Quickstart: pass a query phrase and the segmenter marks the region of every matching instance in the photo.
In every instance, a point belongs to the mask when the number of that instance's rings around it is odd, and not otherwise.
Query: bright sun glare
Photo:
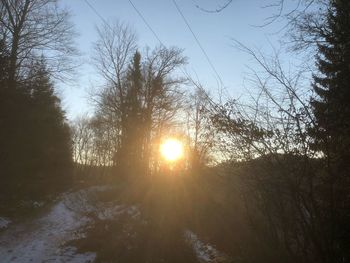
[[[161,144],[160,148],[160,152],[161,154],[167,161],[172,162],[176,161],[182,158],[183,156],[183,146],[182,142],[176,139],[167,139]]]

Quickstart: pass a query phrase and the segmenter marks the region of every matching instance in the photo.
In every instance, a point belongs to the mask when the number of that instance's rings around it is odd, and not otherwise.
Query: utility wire
[[[136,12],[141,18],[145,24],[153,34],[155,38],[156,38],[163,47],[166,47],[164,43],[161,40],[155,31],[150,25],[142,14],[135,5],[132,1],[133,0],[128,0],[129,2],[132,6]],[[184,69],[180,68],[180,71],[185,75],[187,75],[186,71]]]
[[[221,85],[224,86],[223,83],[222,78],[221,78],[212,62],[207,53],[200,42],[198,38],[192,29],[188,21],[179,7],[176,1],[174,0],[172,0],[177,10],[181,16],[195,40],[197,44],[201,50],[209,64],[212,69],[220,82]]]
[[[94,7],[88,0],[84,0],[84,1],[97,16],[101,19],[103,23],[109,27],[111,29],[109,24],[107,22],[103,17],[103,16],[99,14],[99,13]]]
[[[128,0],[128,1],[136,12],[140,17],[148,28],[152,33],[157,40],[158,40],[161,45],[165,46],[156,33],[150,25],[142,14],[131,0]],[[103,17],[96,9],[88,0],[83,0],[92,10],[101,20],[103,23],[111,29],[110,25],[107,22]]]
[[[150,25],[142,14],[134,4],[132,1],[133,0],[128,0],[129,2],[140,17],[148,28],[153,34],[158,41],[159,41],[161,45],[165,46],[156,33]]]
[[[224,86],[221,78],[210,59],[200,42],[199,40],[190,26],[188,22],[181,11],[175,0],[173,0],[173,2],[192,34],[196,41],[202,52],[206,58],[210,66],[219,80],[222,86]],[[161,45],[165,47],[164,43],[161,40],[157,34],[150,25],[145,18],[132,1],[133,0],[128,0],[129,2],[148,28],[159,42]],[[104,18],[88,0],[83,0],[101,20],[104,24],[111,28],[110,26]]]
[[[181,10],[177,4],[175,0],[172,0],[176,8],[180,14],[193,36],[196,41],[197,44],[201,50],[209,64],[212,69],[220,82],[221,85],[224,86],[222,79],[218,73],[207,53],[201,44],[198,38],[192,29],[190,25]],[[161,45],[165,46],[163,42],[160,39],[157,34],[150,25],[145,18],[132,1],[133,0],[128,0],[129,2],[137,13],[141,18],[145,24],[153,34],[158,41],[159,41]]]

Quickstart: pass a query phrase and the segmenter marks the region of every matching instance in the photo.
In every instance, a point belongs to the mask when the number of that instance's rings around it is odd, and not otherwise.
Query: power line
[[[192,34],[197,43],[208,62],[221,84],[224,87],[223,82],[221,78],[202,45],[186,19],[180,9],[175,0],[173,0],[173,2],[186,24],[188,28]],[[157,34],[150,25],[145,18],[132,1],[133,0],[128,0],[129,2],[148,28],[159,42],[161,45],[165,47],[164,43],[161,40]],[[101,20],[104,24],[111,28],[109,24],[107,22],[94,7],[88,0],[84,0],[84,1],[93,11]]]
[[[153,34],[158,41],[159,41],[161,45],[165,46],[156,33],[150,25],[142,14],[137,8],[132,1],[133,0],[128,0],[129,2],[140,17],[148,28]]]
[[[189,23],[185,17],[183,13],[175,0],[172,0],[177,10],[181,16],[188,28],[195,40],[197,44],[201,50],[209,64],[212,69],[220,82],[222,86],[224,86],[223,83],[222,78],[221,78],[212,62],[207,53],[200,42],[198,38],[192,29]]]
[[[129,2],[136,12],[140,17],[148,28],[152,33],[157,40],[158,40],[161,45],[165,46],[156,33],[150,25],[142,14],[131,0],[128,0]],[[92,10],[101,20],[102,22],[110,28],[111,28],[109,24],[107,22],[103,17],[96,9],[88,0],[84,0],[84,1]]]
[[[176,8],[180,14],[193,36],[196,41],[197,44],[206,58],[206,59],[220,82],[223,87],[224,85],[222,79],[218,73],[207,53],[201,44],[198,38],[192,29],[189,23],[180,9],[175,0],[172,0]],[[153,34],[158,41],[164,46],[165,46],[156,33],[150,25],[145,18],[132,1],[133,0],[128,0],[129,2],[137,13],[141,18],[145,24]]]
[[[128,0],[129,2],[137,13],[141,18],[145,24],[153,34],[154,36],[159,42],[163,47],[167,47],[165,45],[158,36],[157,34],[150,25],[142,14],[137,8],[133,2],[131,1],[133,0]],[[184,69],[180,68],[180,70],[184,75],[188,75],[187,74]]]
[[[94,7],[88,0],[84,0],[84,1],[92,10],[102,21],[103,23],[109,27],[110,27],[110,26],[104,18],[99,13]]]

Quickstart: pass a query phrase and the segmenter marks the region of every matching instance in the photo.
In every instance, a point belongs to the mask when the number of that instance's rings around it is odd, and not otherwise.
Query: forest
[[[278,263],[345,263],[350,262],[350,0],[264,0],[265,20],[254,28],[260,30],[275,24],[283,35],[279,40],[288,52],[284,55],[273,45],[270,53],[230,37],[231,52],[245,54],[252,65],[243,77],[249,86],[241,97],[230,94],[230,83],[224,86],[221,77],[182,11],[183,1],[168,1],[187,26],[217,79],[217,88],[210,87],[197,75],[187,70],[192,58],[182,46],[165,45],[137,6],[130,0],[126,1],[156,39],[156,45],[144,45],[134,27],[116,16],[114,20],[105,19],[98,11],[109,1],[80,1],[100,22],[95,26],[96,40],[91,41],[89,62],[82,62],[71,11],[61,5],[61,0],[0,0],[0,262],[121,262]],[[68,118],[59,87],[62,83],[73,90],[76,74],[90,74],[83,71],[82,63],[90,63],[101,84],[92,84],[86,94],[93,110]],[[219,1],[208,9],[205,0],[189,3],[198,13],[220,17],[230,13],[239,0]]]

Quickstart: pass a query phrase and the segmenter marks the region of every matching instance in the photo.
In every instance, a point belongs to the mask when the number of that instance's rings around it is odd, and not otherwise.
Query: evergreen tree
[[[25,89],[19,89],[19,86],[16,88],[10,85],[9,78],[10,56],[4,40],[0,40],[0,45],[0,164],[1,170],[0,174],[1,184],[1,192],[4,194],[11,192],[12,186],[15,180],[14,177],[18,170],[20,165],[16,164],[16,159],[20,160],[19,156],[20,150],[18,147],[21,144],[20,140],[23,121],[26,112],[25,110],[29,97],[26,96]]]
[[[326,23],[326,30],[323,32],[324,42],[318,45],[319,53],[317,60],[317,64],[320,74],[314,77],[313,89],[318,97],[312,99],[311,103],[316,121],[316,126],[310,130],[315,142],[313,147],[323,153],[325,162],[325,170],[329,176],[325,180],[324,196],[325,200],[325,204],[324,231],[326,235],[326,239],[325,245],[328,257],[325,262],[347,262],[350,258],[350,156],[350,0],[331,0]]]
[[[133,167],[136,168],[140,168],[142,156],[143,148],[142,150],[143,126],[142,128],[143,121],[142,117],[141,96],[142,89],[143,83],[143,78],[141,70],[141,55],[138,51],[134,55],[131,66],[129,68],[128,77],[128,81],[126,99],[126,113],[125,142],[125,146],[127,149],[128,162],[131,164],[129,168]]]
[[[8,198],[14,197],[16,199],[25,197],[34,198],[41,198],[51,193],[69,181],[72,164],[71,144],[69,128],[64,117],[64,113],[60,107],[60,101],[55,94],[53,85],[45,68],[44,59],[42,61],[33,65],[26,81],[17,81],[16,87],[8,87],[8,81],[6,67],[1,67],[0,108],[0,156],[2,189],[2,194]],[[6,65],[6,57],[1,57],[0,64]]]
[[[44,187],[48,189],[53,189],[57,186],[67,183],[70,178],[70,174],[72,166],[72,160],[70,131],[69,127],[65,120],[64,113],[61,108],[59,99],[55,94],[53,85],[50,80],[48,72],[46,70],[44,61],[36,64],[31,73],[30,81],[26,84],[31,96],[29,112],[27,116],[29,122],[28,137],[30,141],[27,154],[24,158],[28,160],[30,164],[30,168],[37,181],[38,187]]]
[[[313,88],[318,97],[312,100],[313,109],[317,124],[314,133],[317,148],[333,159],[341,159],[345,161],[349,160],[350,154],[349,150],[350,142],[349,134],[350,130],[350,2],[346,0],[332,0],[327,21],[327,31],[324,36],[325,43],[319,45],[319,54],[317,58],[317,65],[321,75],[319,76],[314,76],[314,81]]]

